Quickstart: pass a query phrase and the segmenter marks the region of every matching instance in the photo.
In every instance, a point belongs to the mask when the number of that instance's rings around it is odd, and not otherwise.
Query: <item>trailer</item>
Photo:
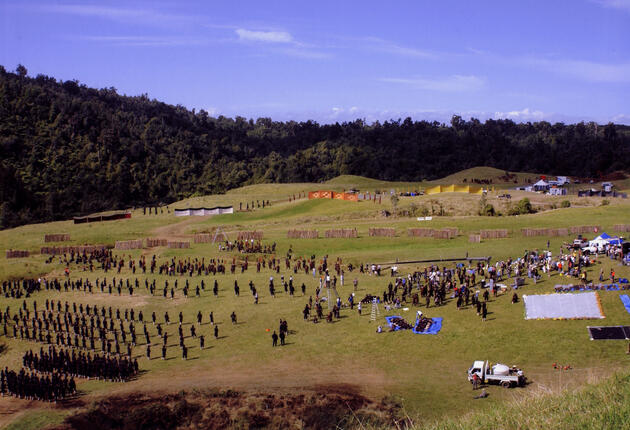
[[[468,378],[469,382],[473,382],[474,375],[477,375],[478,379],[482,383],[492,383],[500,385],[505,388],[507,388],[525,385],[526,378],[522,370],[515,367],[509,367],[503,364],[498,363],[490,367],[488,361],[476,360],[468,370]]]

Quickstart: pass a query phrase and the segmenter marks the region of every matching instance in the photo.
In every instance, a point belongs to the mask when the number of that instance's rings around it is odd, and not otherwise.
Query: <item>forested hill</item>
[[[534,123],[517,124],[509,120],[465,121],[455,116],[449,125],[408,119],[369,124],[359,120],[350,123],[323,125],[313,122],[275,122],[264,117],[255,121],[240,118],[210,117],[204,110],[197,112],[151,100],[147,96],[129,97],[118,95],[115,89],[92,89],[73,81],[62,82],[46,76],[29,77],[22,66],[12,74],[0,67],[0,227],[66,218],[75,215],[147,203],[168,202],[194,194],[216,193],[246,184],[267,182],[321,181],[342,174],[354,174],[388,180],[420,180],[441,177],[469,167],[484,165],[510,170],[591,176],[627,168],[630,163],[630,127],[615,125]]]

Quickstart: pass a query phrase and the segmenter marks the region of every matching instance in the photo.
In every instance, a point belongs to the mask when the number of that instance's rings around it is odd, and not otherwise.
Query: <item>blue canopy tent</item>
[[[621,238],[617,237],[613,237],[607,242],[611,245],[620,245],[624,242],[623,241]]]

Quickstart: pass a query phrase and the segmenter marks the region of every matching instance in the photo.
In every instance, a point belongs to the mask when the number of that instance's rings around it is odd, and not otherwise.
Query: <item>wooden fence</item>
[[[569,228],[554,228],[556,229],[548,228],[522,228],[521,231],[523,236],[527,237],[544,236],[556,237],[567,236],[569,235]]]
[[[78,245],[74,246],[66,246],[46,247],[42,247],[40,251],[41,254],[55,255],[59,255],[67,253],[77,253],[81,254],[85,252],[86,253],[90,253],[96,251],[101,251],[107,249],[106,245]]]
[[[626,224],[618,224],[614,226],[614,231],[619,232],[630,232],[630,225]]]
[[[459,233],[458,228],[450,227],[446,228],[440,229],[439,230],[428,228],[412,228],[408,229],[408,236],[413,237],[431,237],[435,239],[451,239],[456,237]]]
[[[469,237],[469,242],[474,243],[480,243],[481,241],[481,235],[479,234],[470,234]]]
[[[142,249],[143,247],[143,239],[136,239],[138,240],[116,241],[115,244],[115,249],[119,250],[123,250]]]
[[[168,248],[185,249],[190,248],[190,242],[186,241],[168,241],[167,244]]]
[[[194,235],[193,240],[194,243],[208,243],[212,242],[213,236],[212,234],[208,233],[198,233]]]
[[[292,239],[316,239],[320,236],[318,230],[290,230],[288,231],[287,232],[287,238]]]
[[[593,233],[601,232],[601,226],[574,226],[569,228],[570,233],[572,234],[576,234]]]
[[[358,233],[356,229],[333,229],[331,230],[327,230],[325,233],[325,237],[328,238],[354,238],[358,237]]]
[[[408,231],[408,236],[413,237],[433,237],[434,233],[434,229],[428,228],[409,228]]]
[[[369,236],[388,237],[395,237],[396,235],[396,230],[393,228],[369,228]]]
[[[240,231],[242,232],[238,232],[237,239],[238,240],[262,240],[263,238],[263,232],[261,231]]]
[[[11,250],[6,250],[6,257],[7,259],[12,258],[22,258],[29,257],[30,253],[26,250],[13,250],[9,249]]]
[[[147,238],[146,241],[146,246],[149,247],[160,247],[167,246],[168,241],[166,240],[168,239],[152,238]]]
[[[496,239],[507,238],[508,236],[508,230],[506,229],[494,229],[492,230],[480,230],[480,233],[481,239]]]
[[[70,241],[70,234],[46,234],[44,237],[44,242],[48,243],[49,242],[57,242]]]
[[[458,229],[456,228],[446,228],[438,230],[434,230],[433,234],[433,238],[436,239],[451,239],[456,237],[458,233]]]

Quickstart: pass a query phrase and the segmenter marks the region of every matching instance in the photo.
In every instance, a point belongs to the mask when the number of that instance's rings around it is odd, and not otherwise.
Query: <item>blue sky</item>
[[[94,88],[113,87],[127,95],[148,94],[151,98],[196,109],[204,109],[214,116],[270,117],[277,120],[349,121],[360,117],[368,121],[406,118],[448,121],[454,113],[467,118],[510,118],[516,121],[588,121],[630,123],[630,0],[462,1],[271,1],[73,2],[0,0],[0,64],[11,71],[21,62],[32,76],[42,73],[63,80],[75,79]]]

